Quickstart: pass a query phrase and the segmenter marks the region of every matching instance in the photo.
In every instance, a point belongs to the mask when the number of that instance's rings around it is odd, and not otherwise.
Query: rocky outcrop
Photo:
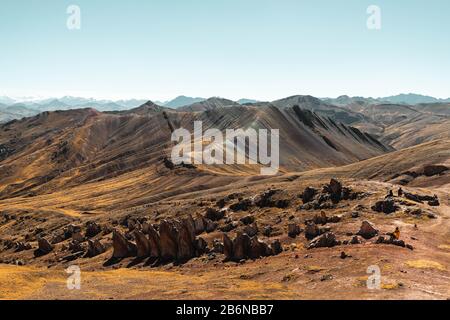
[[[203,233],[206,229],[206,223],[204,217],[200,216],[197,216],[194,220],[194,226],[195,234],[198,235]]]
[[[147,229],[148,241],[149,239],[150,245],[150,252],[149,256],[152,258],[156,258],[160,257],[161,253],[160,246],[160,238],[159,234],[154,227],[150,225]]]
[[[187,261],[195,256],[194,240],[190,231],[188,227],[185,223],[178,226],[177,243],[177,252],[176,257],[177,261],[182,262]]]
[[[114,232],[113,230],[113,238],[112,236],[113,244],[113,258],[123,258],[136,255],[137,251],[136,245],[133,243],[127,240],[125,236],[121,233],[119,231],[115,230]]]
[[[161,257],[162,261],[171,261],[176,259],[178,251],[177,244],[178,240],[176,236],[178,232],[173,224],[167,221],[168,220],[163,220],[160,225],[159,229],[160,239],[160,243]]]
[[[393,245],[405,248],[412,250],[414,249],[412,245],[407,244],[402,240],[396,239],[392,236],[384,237],[386,236],[381,236],[377,239],[376,244],[386,244]]]
[[[372,210],[382,213],[389,214],[396,212],[399,208],[392,197],[388,197],[383,200],[376,202],[374,206],[372,206]]]
[[[270,246],[256,237],[251,237],[244,233],[239,233],[236,238],[232,241],[225,233],[223,236],[223,245],[225,257],[225,261],[235,261],[237,262],[248,259],[256,259],[267,256],[279,254],[282,250],[279,241],[274,241],[272,245]]]
[[[449,170],[449,168],[443,165],[427,165],[423,167],[424,171],[424,175],[428,177],[429,177],[441,174],[442,173]]]
[[[151,248],[151,244],[149,239],[141,231],[135,230],[133,234],[135,238],[137,250],[137,256],[138,258],[142,258],[150,256]]]

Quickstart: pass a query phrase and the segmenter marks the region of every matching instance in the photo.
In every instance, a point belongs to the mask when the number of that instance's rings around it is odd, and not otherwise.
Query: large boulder
[[[42,255],[44,255],[49,253],[54,250],[54,246],[52,245],[44,238],[39,237],[38,240],[38,253]]]
[[[248,256],[249,249],[250,245],[250,238],[247,234],[243,233],[239,233],[233,242],[233,254],[234,252],[233,258],[234,260],[239,261],[247,258]]]
[[[335,234],[331,232],[327,232],[315,238],[311,241],[307,247],[309,249],[325,247],[333,247],[340,244],[341,243],[336,240],[336,238]]]
[[[305,188],[305,189],[302,194],[302,200],[304,204],[311,202],[314,198],[317,193],[317,189],[310,187]]]
[[[234,255],[233,247],[233,243],[226,233],[224,233],[223,236],[223,252],[225,256],[226,260],[232,260]]]
[[[368,240],[378,235],[379,231],[368,221],[363,221],[359,231],[357,234]]]
[[[88,247],[86,255],[86,257],[94,257],[101,254],[105,252],[105,248],[102,243],[98,240],[92,241],[93,240],[88,240]]]
[[[178,246],[177,248],[178,236],[178,231],[173,224],[166,220],[162,220],[159,227],[160,239],[161,260],[165,261],[169,261],[177,259]]]

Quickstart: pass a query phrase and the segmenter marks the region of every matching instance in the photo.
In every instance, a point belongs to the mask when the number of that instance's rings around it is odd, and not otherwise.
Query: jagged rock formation
[[[231,240],[225,232],[223,235],[223,242],[225,258],[226,261],[238,261],[249,259],[257,259],[262,257],[266,257],[272,255],[277,255],[282,251],[281,246],[278,240],[274,241],[272,245],[268,245],[264,242],[260,240],[255,236],[251,237],[245,233],[239,233],[234,240]]]

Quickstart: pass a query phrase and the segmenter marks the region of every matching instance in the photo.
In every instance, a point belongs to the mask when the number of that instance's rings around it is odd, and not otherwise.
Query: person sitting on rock
[[[392,235],[393,235],[393,236],[397,241],[400,237],[400,232],[399,227],[396,227],[396,228]]]

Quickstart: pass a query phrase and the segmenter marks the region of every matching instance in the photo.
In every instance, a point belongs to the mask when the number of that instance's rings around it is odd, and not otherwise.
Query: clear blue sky
[[[375,97],[412,92],[447,98],[450,94],[450,1],[446,0],[209,0],[71,0],[1,0],[0,8],[0,95],[30,95],[51,96],[74,95],[102,98],[147,98],[157,100],[169,99],[181,94],[202,97],[218,96],[236,99],[245,97],[266,100],[271,100],[295,94],[309,94],[320,97],[333,97],[343,94],[369,96]],[[382,29],[378,31],[366,29],[367,7],[372,4],[379,5],[382,16]],[[71,31],[66,28],[67,8],[71,3],[81,7],[81,31]]]

